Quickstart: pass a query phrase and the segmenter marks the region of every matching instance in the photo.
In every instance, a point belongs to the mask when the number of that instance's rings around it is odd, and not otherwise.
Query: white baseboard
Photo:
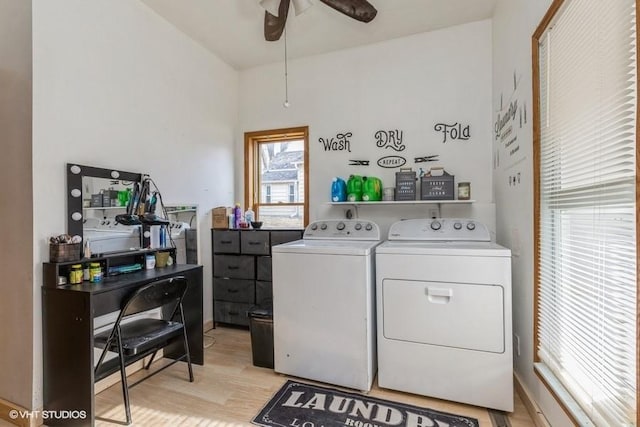
[[[524,404],[536,427],[551,427],[544,415],[530,393],[526,387],[520,379],[517,374],[514,373],[514,380],[516,392],[517,392]]]

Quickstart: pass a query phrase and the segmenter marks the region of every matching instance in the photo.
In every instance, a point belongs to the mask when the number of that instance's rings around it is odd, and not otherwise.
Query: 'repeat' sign
[[[423,427],[427,426],[442,427],[480,427],[477,419],[394,402],[353,393],[291,381],[289,380],[274,396],[251,422],[261,426],[300,427],[330,427],[337,426],[360,427]]]

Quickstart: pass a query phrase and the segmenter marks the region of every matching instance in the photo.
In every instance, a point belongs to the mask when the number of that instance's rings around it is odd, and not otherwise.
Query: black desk
[[[138,288],[150,282],[183,274],[188,281],[188,288],[183,303],[185,319],[192,362],[200,365],[204,364],[203,349],[203,311],[202,288],[202,266],[194,265],[174,265],[168,267],[141,271],[124,275],[106,278],[99,284],[87,283],[57,287],[42,287],[43,320],[44,382],[43,395],[45,411],[85,411],[87,417],[74,419],[47,419],[44,424],[69,426],[74,425],[90,426],[94,424],[95,416],[94,381],[94,318],[120,309],[123,301]],[[165,358],[181,352],[182,343],[175,343],[176,349],[168,348],[164,351]]]

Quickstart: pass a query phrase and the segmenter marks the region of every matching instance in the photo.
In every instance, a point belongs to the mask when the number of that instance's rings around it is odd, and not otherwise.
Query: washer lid
[[[374,253],[375,249],[380,243],[379,241],[347,240],[299,240],[278,245],[272,247],[272,254],[281,253],[319,254],[326,255],[346,255],[365,256]]]
[[[423,255],[468,256],[501,257],[511,257],[511,250],[492,242],[472,242],[450,241],[429,242],[423,241],[387,241],[376,248],[376,254],[383,254]]]

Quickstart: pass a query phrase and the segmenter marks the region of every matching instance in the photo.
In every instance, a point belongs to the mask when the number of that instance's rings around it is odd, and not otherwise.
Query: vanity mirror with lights
[[[125,197],[132,185],[142,181],[143,174],[112,169],[108,169],[69,163],[67,167],[67,234],[81,236],[85,242],[93,237],[98,238],[108,244],[108,237],[113,236],[118,238],[123,249],[134,249],[148,246],[148,236],[141,235],[141,227],[117,224],[114,217],[127,211],[127,201]]]
[[[134,187],[138,186],[147,178],[146,174],[69,163],[67,167],[67,232],[71,235],[79,235],[85,244],[89,246],[92,255],[98,255],[122,252],[146,248],[164,249],[169,248],[175,249],[175,262],[180,263],[197,264],[197,204],[163,205],[161,194],[154,192],[160,199],[156,210],[159,218],[166,218],[166,225],[155,225],[151,223],[128,225],[116,221],[117,216],[134,212],[128,212],[128,200],[135,192]],[[164,239],[159,238],[163,227],[165,228]]]

